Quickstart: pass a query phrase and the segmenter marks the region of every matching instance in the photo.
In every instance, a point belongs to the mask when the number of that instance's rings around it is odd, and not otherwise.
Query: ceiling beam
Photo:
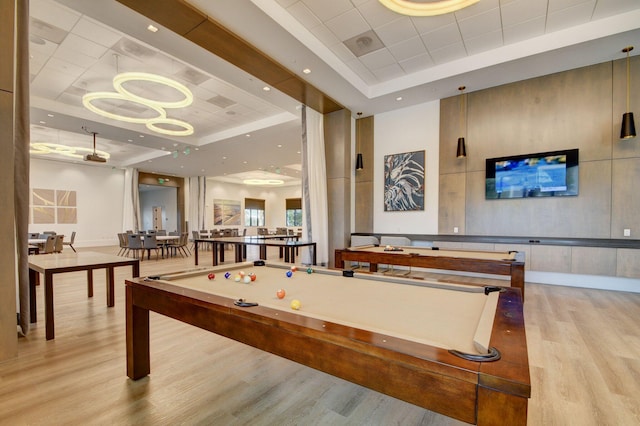
[[[217,22],[182,0],[116,0],[120,3],[180,35],[199,46],[315,110],[323,114],[334,112],[345,108],[315,87],[281,65],[276,61]]]

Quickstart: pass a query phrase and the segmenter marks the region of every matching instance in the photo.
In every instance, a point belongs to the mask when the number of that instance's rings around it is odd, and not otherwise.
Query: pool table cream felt
[[[392,246],[401,250],[396,251],[392,250],[385,250],[386,246],[380,246],[368,245],[366,246],[359,246],[349,247],[348,250],[353,251],[366,251],[380,253],[407,255],[415,254],[423,256],[432,256],[437,257],[442,256],[458,258],[483,259],[490,260],[515,260],[516,252],[501,252],[469,250],[453,249],[441,249],[435,250],[423,247],[407,246]]]
[[[306,268],[302,267],[289,278],[285,275],[288,267],[268,266],[254,267],[251,263],[233,267],[208,269],[161,276],[161,280],[179,286],[230,298],[256,302],[265,307],[292,312],[290,305],[293,298],[301,301],[301,309],[295,313],[326,321],[341,324],[446,349],[456,349],[466,353],[487,354],[499,293],[495,292],[485,297],[482,287],[451,284],[435,283],[398,278],[393,279],[355,274],[354,278],[342,277],[341,271],[317,269],[311,274],[306,274]],[[235,277],[239,271],[256,274],[256,280],[250,283],[236,282]],[[286,292],[284,299],[278,299],[276,293],[282,287]],[[213,270],[216,279],[210,281],[206,275]],[[230,278],[225,280],[224,273],[231,272]]]

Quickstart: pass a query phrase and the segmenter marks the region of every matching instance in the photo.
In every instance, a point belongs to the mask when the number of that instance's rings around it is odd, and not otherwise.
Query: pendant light
[[[356,161],[356,170],[361,170],[364,168],[363,165],[363,156],[361,152],[360,153],[359,145],[360,135],[356,134],[356,140],[357,146],[356,148],[358,152],[357,154]],[[361,118],[362,112],[358,112],[357,114],[359,119]]]
[[[633,112],[630,112],[630,61],[629,52],[635,47],[631,46],[627,46],[621,51],[627,54],[626,67],[627,86],[626,97],[626,111],[623,115],[620,138],[623,139],[627,139],[635,137],[636,133],[634,121]]]
[[[465,86],[461,86],[457,89],[460,91],[460,115],[459,113],[460,121],[460,130],[461,134],[464,134],[464,112],[466,111],[464,107],[464,91],[466,88]],[[465,140],[464,136],[458,138],[457,147],[457,155],[456,153],[457,158],[466,158],[466,149]]]

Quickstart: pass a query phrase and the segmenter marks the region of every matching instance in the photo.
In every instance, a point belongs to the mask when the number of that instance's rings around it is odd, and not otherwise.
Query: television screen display
[[[573,196],[578,195],[578,149],[495,158],[486,160],[486,199],[492,199],[540,197],[559,196]]]

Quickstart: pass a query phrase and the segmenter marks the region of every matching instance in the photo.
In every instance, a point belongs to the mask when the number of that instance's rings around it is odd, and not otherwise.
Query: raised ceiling
[[[204,175],[229,180],[235,175],[277,173],[295,180],[299,172],[299,108],[301,97],[315,89],[330,101],[366,116],[455,95],[460,84],[472,91],[555,72],[622,58],[621,48],[640,43],[640,3],[636,0],[484,0],[457,13],[434,17],[408,18],[385,9],[377,0],[189,0],[193,15],[206,21],[202,29],[212,25],[223,26],[264,53],[265,60],[274,60],[288,77],[285,83],[276,80],[262,67],[239,62],[234,66],[212,54],[204,36],[195,34],[184,14],[156,15],[157,20],[148,19],[163,8],[184,11],[184,3],[174,0],[152,3],[141,1],[31,0],[31,95],[33,136],[54,143],[70,141],[90,148],[92,137],[81,129],[98,132],[98,148],[110,153],[109,167],[136,167],[145,171],[184,176]],[[145,126],[106,119],[82,108],[81,95],[94,90],[113,91],[112,76],[123,71],[150,72],[172,78],[188,87],[194,93],[194,104],[182,110],[170,111],[175,117],[192,123],[196,133],[187,137],[164,136],[149,131]],[[132,114],[145,114],[130,103],[112,106]],[[193,36],[193,43],[169,30],[166,26]],[[135,12],[121,3],[140,9],[145,15]],[[159,29],[155,33],[146,29],[150,23]],[[357,49],[367,47],[368,53]]]

